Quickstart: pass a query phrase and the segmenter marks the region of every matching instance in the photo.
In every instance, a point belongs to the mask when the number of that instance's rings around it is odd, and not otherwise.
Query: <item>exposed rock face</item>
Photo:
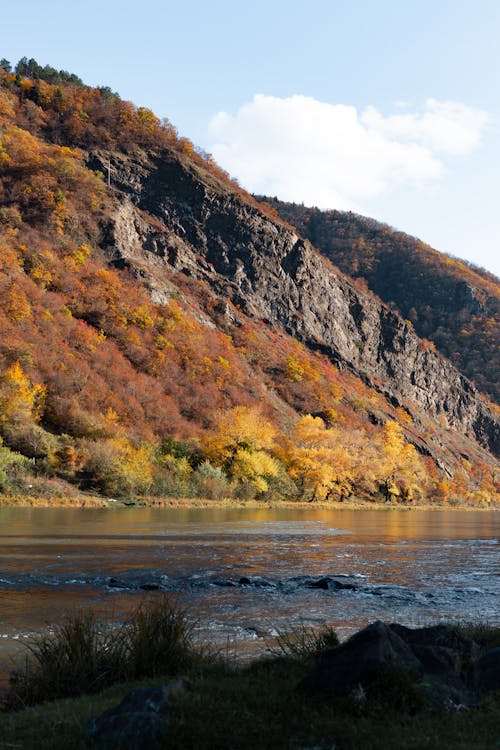
[[[206,280],[217,294],[230,299],[249,315],[279,326],[312,348],[320,349],[339,365],[351,369],[387,395],[396,406],[403,399],[444,420],[447,425],[475,440],[495,454],[500,453],[500,422],[469,381],[458,372],[449,361],[425,346],[401,316],[380,303],[372,294],[362,292],[292,229],[268,217],[210,174],[171,153],[160,158],[130,159],[116,154],[112,162],[112,172],[117,201],[114,226],[108,228],[107,242],[114,261],[129,264],[145,275],[152,276],[152,297],[160,303],[168,294],[168,281],[161,281],[163,271],[174,270]],[[90,159],[89,166],[102,168],[107,160],[96,153]],[[136,211],[136,207],[157,219],[153,223]]]

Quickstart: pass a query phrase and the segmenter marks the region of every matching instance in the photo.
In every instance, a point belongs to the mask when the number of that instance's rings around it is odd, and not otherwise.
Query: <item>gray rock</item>
[[[430,646],[441,647],[455,651],[459,655],[462,660],[469,660],[477,657],[479,651],[479,647],[472,639],[464,637],[461,633],[454,628],[444,624],[440,624],[419,628],[411,628],[398,624],[391,624],[389,627],[411,646],[414,647],[419,646],[426,647]]]
[[[486,651],[477,661],[473,663],[467,675],[467,682],[472,689],[482,693],[496,690],[500,690],[500,647]]]
[[[415,645],[412,650],[422,665],[424,672],[428,674],[439,675],[452,674],[458,676],[460,675],[462,663],[459,654],[454,650],[443,646],[427,645]]]
[[[182,681],[178,680],[170,685],[138,689],[128,694],[118,706],[109,709],[100,715],[89,720],[87,727],[93,746],[102,750],[156,750],[159,746],[160,738],[168,726],[167,709],[171,696],[180,693],[184,688]]]
[[[434,674],[426,674],[424,677],[424,687],[427,698],[431,706],[440,711],[455,710],[473,705],[476,701],[474,694],[468,690],[463,681],[453,674],[442,673],[438,675]]]
[[[339,695],[347,695],[360,685],[364,688],[369,687],[386,667],[402,666],[417,678],[422,672],[420,663],[406,643],[383,622],[377,621],[354,635],[344,643],[325,651],[320,655],[318,663],[309,675],[302,681],[301,685],[311,690]]]

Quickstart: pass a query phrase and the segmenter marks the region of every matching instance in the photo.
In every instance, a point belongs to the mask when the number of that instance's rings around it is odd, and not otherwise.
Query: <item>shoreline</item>
[[[281,508],[311,510],[369,510],[386,511],[390,510],[409,511],[500,511],[500,506],[496,504],[489,506],[435,504],[429,503],[404,505],[396,503],[356,500],[340,502],[313,502],[286,500],[274,501],[240,500],[228,499],[216,500],[201,498],[143,497],[132,500],[109,498],[91,495],[87,496],[67,497],[0,496],[0,509],[17,507],[32,508],[108,509],[138,508],[143,509],[200,509],[207,508],[244,509],[264,509],[275,510]]]

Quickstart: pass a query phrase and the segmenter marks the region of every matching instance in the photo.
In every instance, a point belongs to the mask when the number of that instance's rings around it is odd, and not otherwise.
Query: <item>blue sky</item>
[[[488,0],[254,0],[250,3],[225,0],[171,2],[92,0],[76,5],[58,0],[26,1],[21,5],[3,7],[0,55],[14,62],[24,55],[76,73],[91,85],[109,85],[123,97],[169,118],[181,133],[214,154],[217,160],[248,189],[326,208],[346,208],[365,213],[425,240],[440,250],[463,257],[500,275],[500,245],[498,237],[500,150],[500,1]]]

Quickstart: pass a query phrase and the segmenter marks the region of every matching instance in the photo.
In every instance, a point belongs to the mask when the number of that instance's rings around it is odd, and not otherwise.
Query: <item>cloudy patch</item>
[[[478,146],[489,119],[486,113],[457,102],[428,99],[421,112],[400,111],[385,116],[373,106],[359,111],[353,106],[326,103],[302,95],[280,98],[258,94],[233,115],[221,111],[213,117],[209,126],[212,153],[218,163],[252,192],[270,195],[319,207],[358,210],[363,200],[383,195],[401,184],[420,187],[435,183],[443,177],[450,159],[469,154]]]

